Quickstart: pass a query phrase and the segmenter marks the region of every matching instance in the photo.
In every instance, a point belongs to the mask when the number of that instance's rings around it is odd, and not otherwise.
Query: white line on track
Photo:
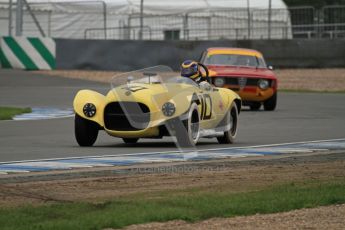
[[[58,117],[51,117],[36,119],[20,119],[4,120],[0,120],[0,123],[11,122],[22,122],[33,121],[48,120],[57,119],[70,118],[74,117],[74,114],[70,115],[66,115]]]
[[[71,157],[61,158],[50,158],[44,159],[26,160],[18,161],[0,162],[0,164],[1,164],[24,163],[42,161],[47,161],[68,160],[78,159],[93,158],[115,157],[132,156],[141,156],[154,154],[158,154],[175,153],[183,155],[190,152],[180,152],[177,150],[173,150],[175,151],[152,152],[133,153],[125,154],[110,155],[92,156]],[[339,138],[341,139],[336,139],[320,140],[312,141],[294,142],[275,144],[260,145],[250,146],[237,147],[219,148],[193,150],[199,152],[213,151],[226,150],[230,150],[254,148],[273,147],[289,145],[301,144],[318,143],[326,142],[341,141],[345,141],[345,138]],[[308,150],[307,148],[306,151]]]

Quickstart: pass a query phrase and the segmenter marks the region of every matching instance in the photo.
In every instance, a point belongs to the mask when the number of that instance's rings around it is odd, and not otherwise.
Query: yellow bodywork
[[[205,114],[211,114],[211,117],[200,121],[200,127],[206,129],[215,128],[219,124],[234,101],[241,107],[241,100],[239,96],[231,90],[223,88],[213,88],[209,91],[203,91],[198,87],[190,84],[178,83],[166,83],[162,84],[152,83],[132,83],[119,86],[109,91],[107,95],[103,95],[97,92],[90,90],[82,90],[78,92],[74,99],[73,106],[76,114],[81,117],[95,122],[109,134],[116,137],[129,138],[157,137],[160,135],[159,130],[159,126],[163,125],[166,120],[181,116],[189,110],[191,103],[196,102],[198,105],[199,115],[202,111],[203,107],[201,101],[203,97],[212,98],[204,103],[206,110]],[[110,130],[105,127],[104,116],[104,110],[107,104],[112,102],[134,102],[146,104],[150,111],[150,121],[147,127],[144,129],[132,131],[126,131]],[[168,117],[163,114],[162,107],[165,102],[170,102],[174,104],[176,109],[174,115]],[[96,109],[96,115],[90,118],[85,116],[83,112],[83,108],[86,103],[91,103],[95,105]]]

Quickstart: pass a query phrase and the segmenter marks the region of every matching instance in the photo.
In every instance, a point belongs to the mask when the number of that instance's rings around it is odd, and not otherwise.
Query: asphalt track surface
[[[279,93],[277,110],[272,112],[261,111],[253,112],[245,109],[240,115],[239,131],[236,144],[230,145],[230,147],[238,147],[306,141],[345,138],[345,94],[299,93]],[[91,156],[112,155],[132,153],[168,151],[177,150],[171,138],[155,139],[143,139],[134,145],[124,144],[121,139],[111,137],[101,131],[94,147],[79,147],[74,138],[74,122],[73,117],[56,119],[29,121],[0,121],[0,162],[57,158]],[[0,70],[0,106],[38,107],[71,108],[74,96],[79,89],[93,89],[105,94],[110,89],[110,85],[71,79],[39,75],[29,72],[13,70]],[[229,145],[219,145],[215,139],[201,139],[201,143],[196,147],[200,149],[219,148],[229,147]]]

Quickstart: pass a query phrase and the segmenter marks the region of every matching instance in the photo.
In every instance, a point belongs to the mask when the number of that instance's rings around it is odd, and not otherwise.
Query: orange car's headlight
[[[265,79],[261,79],[258,81],[258,85],[260,89],[265,90],[269,87],[269,81]]]
[[[216,87],[220,87],[224,86],[225,82],[225,79],[223,78],[215,78],[214,83],[214,84]]]

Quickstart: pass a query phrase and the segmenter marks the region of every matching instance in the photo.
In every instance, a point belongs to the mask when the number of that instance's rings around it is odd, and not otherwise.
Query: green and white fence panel
[[[2,68],[11,68],[31,70],[48,70],[55,69],[56,53],[56,48],[55,41],[50,38],[39,38],[17,37],[2,37],[0,41],[0,59]]]

